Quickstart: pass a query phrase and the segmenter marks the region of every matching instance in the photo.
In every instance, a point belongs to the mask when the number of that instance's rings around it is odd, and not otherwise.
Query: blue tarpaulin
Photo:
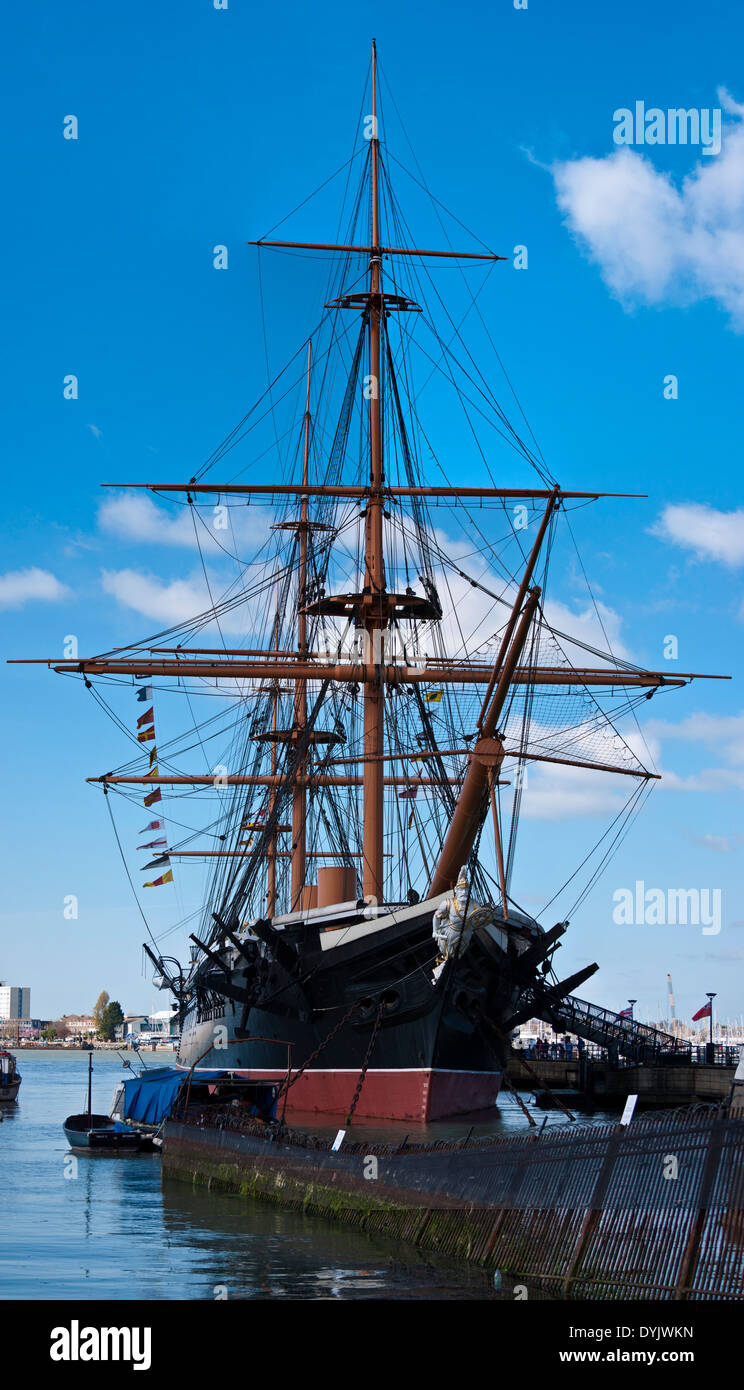
[[[188,1072],[180,1069],[166,1068],[156,1068],[125,1081],[122,1111],[124,1118],[150,1124],[157,1124],[170,1113],[182,1085],[188,1082]],[[224,1078],[226,1071],[215,1070],[207,1072],[201,1071],[193,1076],[191,1086]]]
[[[155,1068],[124,1081],[124,1093],[121,1111],[123,1118],[146,1124],[158,1124],[171,1113],[182,1087],[184,1096],[188,1085],[189,1073],[183,1069],[167,1068]],[[231,1073],[225,1070],[200,1070],[192,1074],[191,1092],[194,1099],[204,1084],[233,1079]],[[274,1098],[276,1088],[266,1083],[255,1083],[256,1112],[265,1111],[271,1114],[275,1108]]]

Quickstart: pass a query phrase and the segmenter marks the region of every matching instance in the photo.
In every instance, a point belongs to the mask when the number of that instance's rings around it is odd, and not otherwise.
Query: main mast
[[[259,240],[257,246],[338,252],[368,257],[368,289],[344,294],[327,306],[364,313],[361,332],[367,334],[368,372],[365,383],[369,434],[368,480],[352,484],[339,481],[309,483],[311,347],[308,343],[302,483],[207,483],[193,478],[187,483],[114,484],[165,494],[185,492],[190,502],[196,493],[300,499],[299,516],[281,523],[277,529],[299,533],[297,651],[280,651],[278,616],[273,651],[168,647],[137,648],[83,660],[41,659],[55,669],[85,676],[110,675],[272,681],[272,728],[252,736],[272,745],[270,775],[254,772],[230,775],[226,784],[269,789],[269,821],[260,850],[236,849],[170,851],[178,855],[261,856],[267,860],[267,915],[277,910],[277,859],[287,855],[277,848],[277,834],[292,830],[290,911],[303,907],[308,860],[340,857],[334,849],[307,851],[307,787],[363,789],[363,892],[368,901],[384,901],[384,797],[386,787],[439,787],[447,781],[459,791],[428,890],[431,896],[447,891],[473,848],[491,800],[502,900],[506,911],[507,889],[494,789],[502,761],[508,756],[651,779],[656,774],[525,748],[504,748],[503,712],[514,687],[601,687],[608,690],[685,685],[693,673],[665,674],[621,665],[585,668],[538,665],[525,651],[538,614],[540,590],[532,585],[540,551],[554,513],[564,500],[628,494],[566,491],[557,487],[520,488],[427,486],[409,478],[406,486],[386,486],[384,464],[383,333],[389,312],[420,312],[406,295],[382,293],[382,257],[394,256],[494,262],[505,258],[487,251],[428,250],[382,244],[380,182],[383,165],[377,125],[377,54],[373,40],[371,71],[372,103],[369,160],[371,231],[368,245]],[[442,656],[429,658],[425,669],[392,661],[384,636],[393,621],[432,621],[442,617],[439,605],[407,588],[405,593],[387,592],[383,543],[384,504],[414,503],[419,498],[452,502],[530,499],[547,505],[505,629],[496,662]],[[421,758],[434,752],[385,753],[385,689],[424,683],[485,688],[474,744],[437,753],[468,757],[465,773],[421,776]],[[309,598],[310,535],[331,528],[309,520],[309,498],[359,503],[365,523],[362,591]],[[326,760],[320,772],[313,769],[313,747],[339,740],[323,728],[308,730],[308,681],[363,685],[363,741],[352,757]],[[364,655],[331,663],[308,643],[308,617],[324,615],[353,621],[364,636]],[[114,784],[211,785],[212,776],[107,774],[94,780]],[[277,706],[282,680],[294,686],[292,729],[277,729]],[[278,744],[296,748],[301,738],[305,751],[296,764],[290,754],[290,776],[279,767]],[[291,798],[291,826],[275,824],[277,796]],[[402,775],[385,766],[404,757],[416,763]],[[361,777],[345,765],[361,763]],[[398,401],[390,362],[391,388]]]
[[[365,570],[363,590],[364,622],[367,645],[366,660],[379,671],[364,687],[364,775],[363,804],[363,891],[365,898],[383,901],[384,782],[382,758],[384,753],[384,688],[382,678],[384,659],[380,634],[388,625],[387,609],[384,603],[385,579],[383,544],[383,486],[381,353],[380,348],[382,310],[379,217],[376,44],[373,39],[372,50],[371,212],[372,220],[368,310],[369,360],[368,393],[369,397],[370,491],[366,509],[365,534]]]

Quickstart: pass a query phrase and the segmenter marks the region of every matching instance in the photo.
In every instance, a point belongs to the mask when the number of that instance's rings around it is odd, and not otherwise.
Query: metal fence
[[[178,1128],[188,1160],[181,1168],[213,1177],[210,1148],[238,1172],[251,1172],[251,1189],[262,1195],[490,1267],[563,1298],[740,1299],[744,1296],[744,1120],[715,1107],[701,1106],[641,1118],[624,1128],[613,1124],[547,1130],[542,1136],[395,1145],[358,1141],[333,1154],[326,1138],[276,1131],[267,1143],[267,1128],[234,1116],[194,1112]],[[370,1183],[365,1167],[373,1154],[378,1160],[377,1178]]]
[[[646,1062],[655,1065],[710,1065],[734,1068],[738,1065],[742,1050],[740,1046],[717,1044],[694,1044],[687,1042],[678,1053],[666,1051],[657,1052],[653,1057],[646,1055]],[[577,1062],[583,1060],[609,1062],[611,1053],[606,1046],[582,1040],[582,1047],[574,1043],[567,1045],[560,1042],[544,1043],[539,1052],[535,1042],[513,1048],[516,1057],[524,1056],[528,1061],[562,1061]],[[639,1062],[618,1050],[619,1055],[614,1059],[614,1064],[618,1069],[635,1067]]]

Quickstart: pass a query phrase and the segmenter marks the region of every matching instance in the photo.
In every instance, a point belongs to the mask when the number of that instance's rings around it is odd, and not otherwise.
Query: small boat
[[[92,1113],[92,1053],[90,1053],[88,1072],[88,1104],[86,1112],[68,1117],[63,1124],[65,1136],[71,1148],[111,1153],[125,1153],[154,1151],[158,1145],[149,1131],[130,1126],[109,1116]]]
[[[16,1056],[3,1049],[0,1053],[0,1102],[16,1102],[22,1078],[17,1069]]]
[[[153,1146],[151,1137],[143,1132],[103,1115],[87,1113],[70,1116],[64,1122],[63,1127],[65,1135],[71,1148],[113,1152],[140,1152]]]

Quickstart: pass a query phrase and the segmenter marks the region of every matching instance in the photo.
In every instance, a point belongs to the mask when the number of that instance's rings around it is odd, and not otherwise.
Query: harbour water
[[[4,1206],[3,1237],[0,1247],[0,1298],[5,1299],[329,1299],[495,1299],[492,1275],[418,1256],[415,1251],[349,1229],[259,1202],[207,1192],[173,1180],[162,1184],[159,1156],[96,1157],[71,1155],[61,1128],[64,1117],[87,1107],[87,1052],[20,1050],[16,1053],[23,1078],[18,1104],[4,1107],[0,1133]],[[93,1111],[108,1113],[115,1084],[124,1074],[120,1057],[110,1052],[94,1053]],[[472,1133],[525,1131],[527,1120],[512,1098],[505,1095],[492,1115],[479,1116]],[[472,1121],[456,1120],[428,1128],[428,1135],[440,1137],[468,1134]],[[358,1126],[354,1137],[391,1137],[383,1128]],[[148,1057],[147,1065],[171,1064],[171,1055]],[[564,1116],[550,1111],[546,1124],[566,1124]]]

